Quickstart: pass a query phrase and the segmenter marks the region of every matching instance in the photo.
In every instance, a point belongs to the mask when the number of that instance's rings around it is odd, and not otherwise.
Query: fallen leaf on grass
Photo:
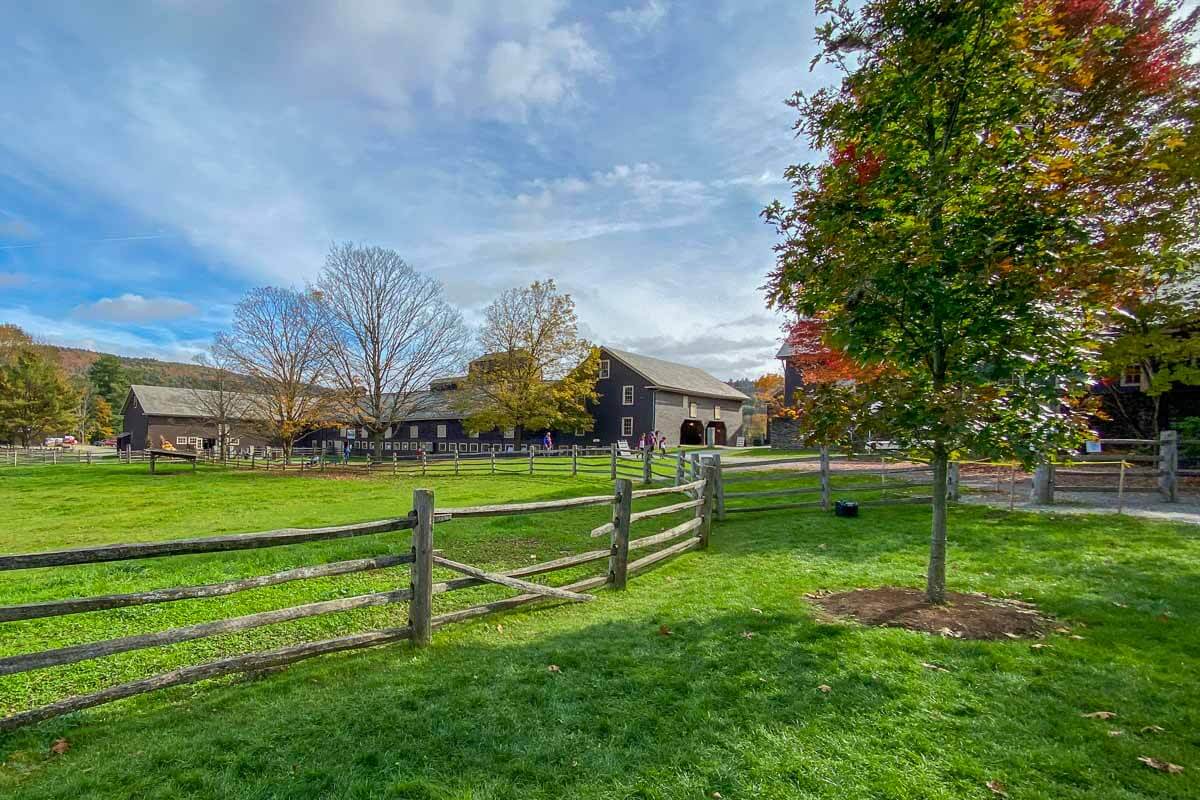
[[[753,638],[755,634],[751,631],[743,631],[740,635],[742,638],[749,639]]]
[[[719,792],[715,791],[711,795],[714,800],[722,800],[723,795]]]
[[[1065,634],[1070,633],[1070,629],[1065,627],[1060,626],[1053,629],[1058,633]]]
[[[503,633],[505,627],[501,624],[497,624],[496,629],[497,633]]]
[[[1019,635],[1009,632],[1004,632],[1004,635],[1009,638],[1014,640],[1021,639]]]
[[[1085,713],[1081,713],[1081,716],[1085,718],[1107,720],[1115,718],[1118,715],[1114,712],[1103,710]]]
[[[750,611],[757,614],[761,614],[764,612],[760,609],[751,606]]]
[[[1121,608],[1128,608],[1127,604],[1115,601],[1114,600],[1112,604],[1116,607]]]
[[[831,692],[831,687],[826,684],[822,684],[816,687],[819,691],[823,693],[827,693]]]
[[[1144,726],[1139,732],[1143,734],[1148,733],[1153,733],[1157,734],[1165,732],[1165,730],[1162,726],[1155,725]]]
[[[1006,797],[1008,796],[1006,788],[1004,784],[997,780],[988,780],[985,785],[992,793],[1000,797]]]
[[[1137,760],[1150,768],[1170,774],[1178,774],[1184,772],[1184,767],[1170,762],[1166,762],[1153,757],[1145,756],[1139,756]]]
[[[947,672],[951,671],[949,669],[944,667],[937,664],[926,662],[922,662],[922,666],[925,668],[934,671]]]
[[[547,665],[548,672],[554,673],[558,673],[561,671],[559,666],[554,664]]]
[[[71,749],[71,744],[64,738],[59,738],[53,742],[50,748],[51,753],[58,755],[63,755]]]
[[[672,632],[670,628],[665,624],[661,624],[658,629],[658,634],[662,636],[671,636]]]
[[[1053,649],[1053,645],[1048,644],[1040,642],[1029,645],[1033,649],[1038,650],[1043,649]]]
[[[1111,729],[1107,732],[1110,737],[1115,737],[1123,735],[1123,731],[1118,729]]]
[[[1069,638],[1073,640],[1083,640],[1086,638],[1078,634],[1073,634],[1068,637]]]

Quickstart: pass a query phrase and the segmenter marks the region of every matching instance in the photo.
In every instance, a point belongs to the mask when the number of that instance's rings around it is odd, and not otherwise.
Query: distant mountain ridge
[[[86,375],[89,367],[102,356],[111,356],[117,359],[129,377],[131,383],[177,387],[186,387],[209,382],[216,375],[212,369],[196,364],[166,361],[152,358],[123,356],[118,354],[102,353],[81,348],[44,345],[47,350],[55,353],[64,371],[71,377]]]

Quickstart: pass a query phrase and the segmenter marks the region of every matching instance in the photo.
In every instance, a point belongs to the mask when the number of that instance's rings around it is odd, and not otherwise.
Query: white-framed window
[[[414,439],[418,438],[419,434],[418,427],[417,425],[409,425],[409,437]]]
[[[409,444],[407,441],[404,441],[400,442],[400,449],[403,451],[407,451],[409,448]]]
[[[635,387],[631,385],[626,385],[622,387],[622,405],[634,405],[634,391]]]
[[[610,371],[611,363],[609,359],[601,359],[599,362],[599,368],[598,375],[599,379],[606,379],[610,377]]]
[[[437,438],[445,438],[447,435],[447,426],[444,424],[437,424],[436,434]]]
[[[509,439],[515,438],[515,428],[508,428],[504,430],[504,438]]]
[[[445,452],[447,449],[447,442],[437,442],[437,450],[440,452]]]
[[[176,445],[186,445],[188,441],[187,437],[183,436],[177,436],[175,442]]]
[[[621,417],[621,435],[627,437],[632,436],[634,428],[634,417]]]
[[[475,453],[479,452],[479,443],[475,442],[471,442],[469,446],[469,452]]]
[[[392,442],[390,441],[386,441],[385,439],[384,444],[384,450],[389,452],[392,448]]]
[[[714,405],[713,416],[715,420],[721,420],[721,407],[718,401]]]
[[[450,442],[448,445],[448,450],[451,452],[457,452],[458,448],[458,444],[454,442]]]
[[[1130,365],[1124,369],[1121,379],[1121,386],[1132,387],[1141,387],[1142,370],[1140,365]]]
[[[698,416],[698,405],[696,401],[689,401],[688,404],[689,417],[694,418]]]

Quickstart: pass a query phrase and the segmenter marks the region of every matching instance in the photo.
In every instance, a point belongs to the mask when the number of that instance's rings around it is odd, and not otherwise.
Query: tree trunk
[[[926,598],[929,603],[940,604],[945,603],[946,579],[947,502],[948,453],[945,443],[936,440],[933,449],[932,518],[929,562],[927,576]]]
[[[384,430],[371,430],[372,449],[374,460],[379,461],[383,460]]]

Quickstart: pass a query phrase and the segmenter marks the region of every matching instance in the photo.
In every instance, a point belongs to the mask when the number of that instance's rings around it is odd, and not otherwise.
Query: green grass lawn
[[[1001,780],[1012,798],[1189,798],[1200,796],[1200,631],[1200,530],[1128,518],[1061,518],[966,507],[951,511],[951,588],[1030,599],[1068,628],[1038,650],[1021,641],[972,642],[817,621],[803,595],[821,589],[922,584],[928,508],[865,508],[859,519],[844,520],[809,511],[733,515],[715,529],[709,551],[687,554],[586,605],[544,605],[440,630],[426,651],[400,645],[315,659],[280,672],[151,694],[0,736],[0,797],[445,798],[827,798],[991,798],[986,781]],[[0,552],[373,519],[407,512],[413,483],[383,478],[339,481],[205,470],[148,477],[144,465],[0,471]],[[0,576],[0,603],[219,580],[309,563],[407,549],[404,533],[225,555],[182,557]],[[0,655],[407,584],[403,569],[272,587],[239,595],[0,626]],[[7,710],[223,654],[404,620],[400,606],[338,615],[0,680],[0,706]],[[439,524],[435,541],[451,558],[481,565],[513,565],[595,547],[585,532],[606,517],[603,508],[559,514]],[[610,492],[607,480],[506,476],[432,481],[441,506]],[[482,588],[435,598],[441,608],[510,593]],[[1137,763],[1143,754],[1186,766],[1184,774],[1167,776]],[[1080,716],[1099,709],[1117,712],[1108,722]],[[60,736],[72,744],[64,756],[48,750]]]

